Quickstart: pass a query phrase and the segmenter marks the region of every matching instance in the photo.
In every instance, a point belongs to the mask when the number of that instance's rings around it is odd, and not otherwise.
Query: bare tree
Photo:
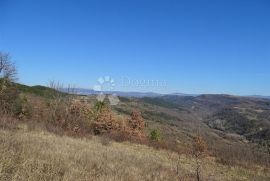
[[[15,65],[12,63],[10,55],[6,53],[0,52],[0,78],[6,81],[10,81],[11,82],[16,80],[17,78],[17,71]]]
[[[15,65],[11,62],[11,58],[10,58],[9,54],[1,52],[0,53],[0,94],[2,94],[12,83],[12,82],[16,81],[17,77],[17,71]]]
[[[9,54],[8,54],[1,52],[0,53],[0,104],[1,112],[7,113],[8,112],[11,110],[15,102],[16,102],[16,98],[18,97],[18,92],[14,83],[12,82],[16,81],[16,77],[17,73],[15,65],[11,62],[11,58],[10,58]]]

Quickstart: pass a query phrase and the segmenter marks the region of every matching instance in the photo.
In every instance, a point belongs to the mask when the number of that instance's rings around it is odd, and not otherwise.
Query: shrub
[[[98,135],[112,132],[113,131],[120,131],[124,127],[122,123],[118,120],[116,119],[114,115],[111,111],[110,109],[103,109],[96,117],[93,123],[92,122],[92,127],[94,131],[95,134]]]
[[[144,141],[146,138],[144,131],[145,129],[145,123],[143,118],[142,117],[140,112],[138,111],[133,111],[131,114],[131,119],[130,117],[127,121],[130,139],[136,140],[139,141]]]
[[[203,138],[200,136],[195,136],[193,140],[193,155],[198,158],[204,155],[207,151],[207,145]]]
[[[115,116],[115,115],[108,106],[102,104],[102,108],[99,111],[94,118],[92,125],[91,123],[93,131],[97,135],[104,135],[104,134],[108,135],[113,139],[117,141],[127,141],[127,140],[131,141],[140,142],[144,141],[146,137],[144,132],[145,126],[144,120],[143,119],[141,115],[138,111],[133,111],[130,118],[126,119],[123,119]],[[94,106],[94,110],[96,110],[97,106]]]
[[[195,157],[196,165],[196,169],[195,167],[197,181],[203,180],[201,178],[201,165],[200,160],[207,152],[207,145],[203,138],[200,136],[198,135],[194,137],[193,142],[193,148],[192,153],[193,151],[193,156]]]
[[[161,139],[161,135],[159,131],[157,130],[152,130],[150,133],[150,139],[153,141],[160,141]]]
[[[100,101],[96,102],[96,103],[94,107],[94,110],[95,114],[98,114],[102,112],[103,110],[108,108],[108,105],[103,101]]]
[[[68,105],[69,107],[69,113],[73,115],[82,119],[89,120],[91,120],[93,115],[93,113],[92,109],[88,103],[86,102],[85,102],[78,100],[72,100],[70,104]]]
[[[5,82],[5,83],[2,82],[2,86],[5,84],[2,88],[0,92],[0,107],[2,112],[6,114],[13,114],[14,116],[14,111],[16,111],[16,106],[18,103],[19,93],[16,87],[13,83],[9,83]]]
[[[32,115],[33,109],[26,96],[24,95],[20,95],[17,99],[16,101],[14,113],[19,119],[30,118]]]

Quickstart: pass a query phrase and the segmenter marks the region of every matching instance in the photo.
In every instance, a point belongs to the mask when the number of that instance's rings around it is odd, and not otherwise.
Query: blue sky
[[[85,88],[91,88],[96,84],[98,77],[108,75],[114,78],[116,82],[116,89],[124,91],[150,91],[167,93],[172,92],[197,93],[224,93],[242,95],[258,94],[263,95],[270,95],[270,1],[266,0],[139,0],[57,0],[0,0],[0,51],[9,52],[16,63],[19,71],[19,81],[26,84],[33,85],[39,84],[46,85],[52,80]],[[153,80],[166,81],[166,87],[146,86],[142,87],[130,86],[122,87],[120,82],[123,77],[129,77],[131,81]]]

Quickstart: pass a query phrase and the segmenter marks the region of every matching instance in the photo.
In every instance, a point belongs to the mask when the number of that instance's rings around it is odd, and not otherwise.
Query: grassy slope
[[[122,143],[110,142],[110,144],[104,144],[101,138],[94,137],[86,139],[76,139],[64,136],[60,137],[38,129],[28,129],[26,125],[20,125],[15,129],[0,129],[0,180],[178,180],[178,176],[176,170],[178,164],[180,176],[182,180],[192,180],[194,177],[194,171],[195,163],[193,159],[183,155],[179,157],[175,154],[168,151],[160,150],[155,150],[146,146],[127,143]],[[207,158],[203,160],[203,174],[204,179],[208,180],[212,178],[211,180],[269,180],[270,176],[269,172],[261,170],[260,168],[249,170],[237,167],[227,167],[216,163],[213,158]]]

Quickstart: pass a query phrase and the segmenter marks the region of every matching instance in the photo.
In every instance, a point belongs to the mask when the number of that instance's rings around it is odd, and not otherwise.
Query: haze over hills
[[[96,91],[92,89],[75,88],[73,89],[60,89],[64,92],[68,93],[70,91],[76,94],[81,95],[94,95],[102,93],[107,94],[115,94],[119,96],[128,97],[156,97],[164,95],[162,94],[151,92],[130,92],[112,91]]]
[[[139,98],[146,97],[157,97],[169,95],[174,96],[195,96],[204,95],[202,94],[197,94],[179,93],[172,93],[164,94],[152,92],[135,92],[117,91],[96,91],[92,89],[76,88],[68,89],[70,88],[62,88],[61,91],[68,93],[70,92],[73,93],[80,95],[96,95],[101,93],[108,94],[113,94],[124,97],[135,97]],[[259,98],[270,99],[270,96],[252,95],[241,96],[243,97],[250,97]],[[216,95],[227,95],[225,94],[213,94]]]

